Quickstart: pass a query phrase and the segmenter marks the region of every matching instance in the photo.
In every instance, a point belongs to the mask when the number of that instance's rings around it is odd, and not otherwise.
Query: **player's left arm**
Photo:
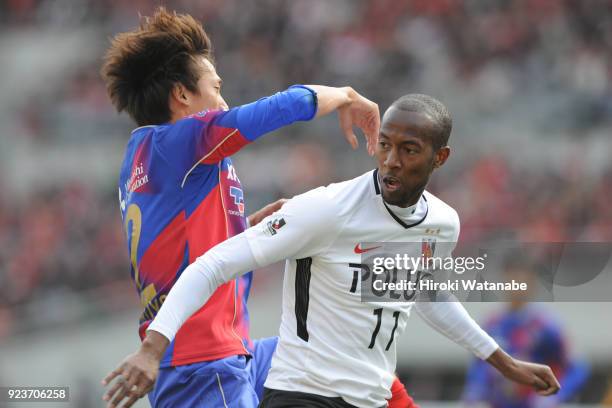
[[[283,91],[248,104],[234,107],[228,110],[208,111],[192,115],[178,121],[166,132],[160,132],[155,140],[157,151],[184,181],[193,169],[200,164],[214,164],[235,153],[248,144],[273,131],[299,121],[307,121],[324,116],[337,110],[340,126],[346,139],[355,149],[358,144],[353,128],[360,128],[366,137],[369,154],[373,154],[379,130],[380,121],[378,105],[364,97],[350,87],[331,87],[319,85],[294,85]]]
[[[435,293],[425,292],[419,293],[415,306],[416,311],[427,324],[456,343],[469,350],[479,358],[488,362],[507,378],[519,383],[532,386],[541,395],[551,395],[556,393],[561,387],[549,366],[521,361],[511,357],[501,349],[494,339],[485,332],[472,318],[455,296],[447,291],[439,291]],[[454,211],[455,231],[453,240],[447,248],[447,256],[451,256],[459,236],[459,218]]]
[[[438,292],[435,300],[420,300],[416,302],[415,309],[427,324],[456,343],[469,350],[481,359],[485,360],[507,378],[518,383],[531,386],[541,395],[553,395],[560,389],[559,383],[549,366],[521,361],[513,358],[506,353],[497,344],[470,316],[460,302],[449,292]]]

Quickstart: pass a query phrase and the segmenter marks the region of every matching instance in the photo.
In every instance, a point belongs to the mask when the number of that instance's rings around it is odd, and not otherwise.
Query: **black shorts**
[[[357,408],[349,404],[339,397],[327,397],[313,394],[291,391],[287,391],[264,388],[263,397],[258,408]]]

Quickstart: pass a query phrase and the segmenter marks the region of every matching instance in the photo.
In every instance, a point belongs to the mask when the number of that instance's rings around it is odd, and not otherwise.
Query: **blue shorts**
[[[254,340],[252,358],[244,356],[233,356],[218,360],[173,367],[160,368],[159,374],[155,387],[148,395],[152,407],[157,408],[207,407],[218,408],[256,408],[263,394],[263,386],[269,370],[272,356],[278,341],[277,337]]]

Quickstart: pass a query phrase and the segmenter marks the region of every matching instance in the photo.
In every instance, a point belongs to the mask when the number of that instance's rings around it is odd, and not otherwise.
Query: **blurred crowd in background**
[[[218,70],[224,80],[223,93],[229,104],[245,103],[297,83],[350,85],[380,104],[382,110],[405,92],[428,93],[442,100],[454,115],[455,129],[449,144],[456,150],[447,167],[432,180],[431,190],[453,205],[462,217],[463,240],[474,241],[506,233],[525,241],[610,241],[612,237],[612,165],[608,157],[612,147],[612,2],[605,0],[518,0],[514,1],[434,0],[260,0],[163,0],[167,8],[189,13],[202,21],[213,42]],[[0,186],[5,193],[0,196],[0,340],[22,330],[34,330],[50,318],[56,322],[70,318],[43,306],[72,301],[74,297],[99,298],[120,287],[128,302],[133,298],[115,186],[120,157],[133,124],[113,111],[99,75],[100,61],[111,35],[130,29],[159,2],[139,0],[0,0],[0,61],[3,67],[0,118],[3,124],[0,134]],[[372,168],[373,163],[347,148],[334,120],[314,124],[297,126],[247,148],[237,156],[238,170],[247,193],[247,205],[250,212],[279,197],[291,195],[321,184],[353,177]],[[105,168],[75,173],[44,161],[51,151],[69,151],[76,167],[102,160],[95,152],[114,151]],[[42,162],[46,164],[36,172],[28,171]]]

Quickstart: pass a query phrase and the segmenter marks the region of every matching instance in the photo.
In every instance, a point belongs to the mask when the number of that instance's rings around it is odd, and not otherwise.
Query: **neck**
[[[169,123],[173,124],[177,122],[179,120],[188,115],[185,115],[177,114],[173,113],[170,119]]]
[[[418,203],[419,200],[423,193],[424,189],[425,188],[418,190],[410,193],[410,197],[404,203],[398,204],[396,205],[399,207],[404,208],[412,206]]]

